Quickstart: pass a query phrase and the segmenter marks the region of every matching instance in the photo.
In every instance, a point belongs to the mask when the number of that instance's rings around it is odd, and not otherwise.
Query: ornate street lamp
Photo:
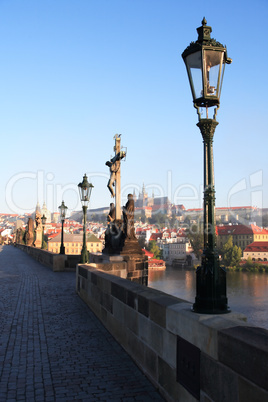
[[[60,254],[65,254],[64,239],[63,241],[64,231],[64,222],[66,217],[66,213],[68,208],[67,205],[66,207],[63,200],[62,203],[58,208],[60,213],[60,218],[62,223],[61,240]]]
[[[192,94],[194,106],[197,110],[199,121],[197,124],[202,134],[204,146],[204,248],[202,256],[202,261],[196,272],[196,296],[193,311],[199,313],[206,313],[213,314],[226,313],[230,311],[228,307],[226,293],[226,271],[224,267],[220,266],[219,257],[215,244],[216,240],[215,231],[215,194],[214,177],[213,154],[213,138],[216,126],[218,125],[216,118],[217,111],[220,105],[220,96],[225,64],[229,64],[233,61],[227,57],[227,50],[223,45],[210,37],[212,31],[212,27],[206,26],[207,22],[204,17],[201,27],[197,28],[198,38],[196,42],[193,42],[183,51],[182,56],[186,66]],[[213,107],[213,118],[208,117]],[[201,117],[204,110],[206,114],[205,118]]]
[[[81,263],[87,263],[88,261],[88,255],[86,241],[86,218],[87,210],[93,186],[92,184],[88,182],[86,174],[83,177],[83,181],[80,183],[78,185],[83,212],[83,244],[81,254]]]
[[[47,217],[43,214],[42,218],[41,216],[42,226],[42,243],[41,248],[43,249],[45,248],[44,237],[44,231],[47,219]]]

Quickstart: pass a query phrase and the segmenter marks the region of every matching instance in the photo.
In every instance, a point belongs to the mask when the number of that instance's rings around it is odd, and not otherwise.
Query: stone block
[[[102,292],[101,295],[101,304],[103,307],[105,309],[112,314],[113,314],[113,299],[110,294],[109,294]]]
[[[158,356],[149,346],[145,345],[144,346],[144,366],[145,372],[147,372],[154,381],[157,381],[158,377]]]
[[[99,288],[92,283],[91,289],[92,299],[97,303],[101,304],[101,292]]]
[[[220,364],[215,360],[203,353],[201,353],[200,358],[200,383],[202,391],[213,401],[222,402],[228,401],[229,402],[236,402],[240,400],[238,394],[238,378],[237,374],[225,366]]]
[[[138,318],[139,330],[139,334],[138,334],[140,339],[160,356],[163,356],[164,342],[164,336],[165,332],[163,328],[159,326],[152,321],[145,317],[146,316],[139,315]],[[167,340],[167,336],[165,339]]]
[[[149,314],[150,300],[154,299],[160,296],[158,295],[163,293],[153,289],[144,287],[141,287],[141,291],[139,292],[138,293],[138,310],[139,312],[147,317],[149,317]]]
[[[178,304],[178,299],[175,297],[167,295],[164,295],[160,293],[159,296],[155,296],[154,298],[150,300],[149,307],[149,315],[150,319],[156,323],[164,328],[166,327],[166,308],[171,305]]]
[[[123,302],[124,303],[126,303],[126,291],[124,286],[119,283],[112,282],[111,285],[111,295],[116,298]]]
[[[100,306],[99,313],[99,319],[104,323],[108,322],[107,321],[107,316],[108,312],[107,309],[102,306]]]
[[[139,313],[143,314],[145,317],[149,317],[149,301],[146,297],[141,294],[142,295],[138,295],[138,309]]]
[[[125,327],[125,304],[120,301],[119,299],[115,298],[113,298],[113,314],[116,319],[121,322],[124,327]]]
[[[139,327],[139,333],[138,335],[141,340],[147,344],[151,343],[150,342],[150,332],[149,328],[150,326],[150,322],[148,318],[141,314],[139,314],[138,317],[139,324],[138,329]]]
[[[98,285],[102,292],[106,293],[107,294],[111,294],[111,282],[105,277],[100,276],[98,280]]]
[[[240,376],[238,381],[239,395],[239,401],[245,401],[264,402],[268,402],[268,392],[241,377]]]
[[[197,402],[197,399],[192,396],[185,388],[176,381],[176,371],[171,367],[162,359],[158,356],[158,382],[168,396],[167,400],[177,401],[190,402]]]
[[[194,345],[183,338],[177,336],[177,381],[192,394],[195,398],[200,399],[200,349]]]
[[[236,326],[236,327],[225,329],[219,332],[218,336],[219,342],[219,361],[226,365],[252,382],[258,385],[265,390],[268,391],[268,382],[267,378],[268,370],[268,330],[261,328],[245,326]]]
[[[125,327],[126,326],[122,325],[121,321],[115,318],[114,316],[107,312],[106,321],[102,321],[105,326],[108,330],[118,342],[124,349],[128,350],[128,332]]]
[[[97,286],[98,276],[98,274],[92,271],[91,272],[90,279],[91,283],[92,283]]]
[[[127,340],[127,344],[126,349],[131,356],[139,365],[143,367],[144,365],[144,345],[140,339],[131,331],[130,330],[126,330]]]
[[[88,271],[85,267],[81,266],[78,265],[78,275],[84,277],[84,278],[88,278]]]
[[[127,291],[126,300],[126,304],[130,307],[136,310],[138,310],[138,300],[137,293],[135,291],[129,290]]]
[[[134,334],[138,335],[139,333],[139,327],[138,312],[131,308],[126,305],[125,304],[124,313],[124,320],[125,324]]]
[[[164,345],[163,340],[164,342],[164,329],[156,324],[152,321],[150,319],[148,327],[149,332],[148,333],[149,337],[147,342],[151,349],[152,349],[160,356],[162,356],[163,352]]]
[[[182,337],[198,347],[202,351],[215,359],[218,359],[218,332],[222,329],[236,326],[239,324],[246,325],[243,321],[235,320],[237,314],[233,313],[221,315],[214,315],[198,314],[191,311],[191,304],[181,300],[179,303],[167,307],[166,318],[166,327],[169,331]]]
[[[167,331],[163,331],[163,347],[162,352],[160,356],[173,368],[175,369],[176,367],[176,354],[177,340],[177,336]]]

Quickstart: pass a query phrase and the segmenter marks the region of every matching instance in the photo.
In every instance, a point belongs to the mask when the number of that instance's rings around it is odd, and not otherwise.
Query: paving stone
[[[79,400],[83,402],[108,401],[163,401],[163,399],[118,343],[114,339],[92,312],[78,296],[75,291],[75,272],[54,272],[34,260],[22,251],[10,246],[0,246],[0,302],[3,313],[0,324],[0,400],[10,401],[62,401],[66,402]],[[119,286],[113,290],[119,297],[124,297]]]

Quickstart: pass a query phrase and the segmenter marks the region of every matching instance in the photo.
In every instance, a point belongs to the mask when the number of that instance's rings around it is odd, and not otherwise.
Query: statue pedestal
[[[121,277],[146,286],[148,285],[148,259],[143,253],[140,247],[141,253],[136,253],[134,245],[126,244],[126,250],[129,246],[129,253],[125,255],[123,249],[121,254],[113,254],[111,255],[103,253],[89,253],[89,264],[95,268],[102,271]]]
[[[42,246],[42,228],[37,228],[35,232],[36,234],[36,239],[34,243],[34,246],[37,248],[41,248]]]

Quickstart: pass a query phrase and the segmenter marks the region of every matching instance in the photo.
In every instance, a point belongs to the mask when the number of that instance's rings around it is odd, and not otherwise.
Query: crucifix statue
[[[110,169],[110,178],[108,182],[107,186],[111,194],[111,197],[114,198],[115,197],[115,220],[121,219],[121,173],[120,169],[121,165],[121,160],[126,157],[126,152],[121,150],[121,134],[116,134],[114,138],[115,138],[115,147],[114,145],[115,156],[105,163]],[[113,187],[115,187],[115,192],[113,188]]]

